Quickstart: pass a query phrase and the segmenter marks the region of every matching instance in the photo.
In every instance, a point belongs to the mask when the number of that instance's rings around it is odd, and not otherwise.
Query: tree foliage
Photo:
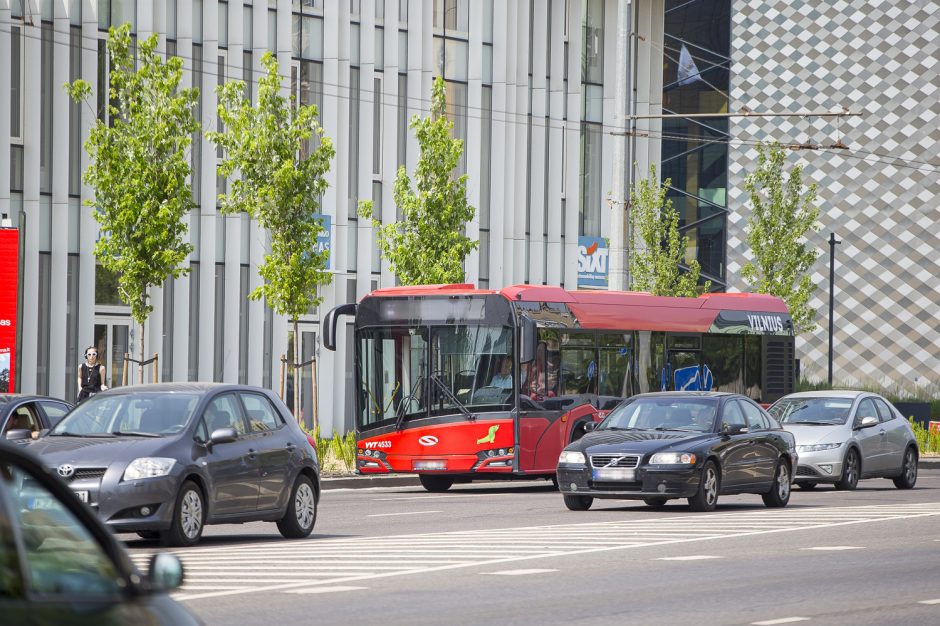
[[[94,251],[102,266],[118,277],[118,290],[122,300],[130,306],[132,317],[142,325],[152,311],[148,291],[151,286],[161,285],[169,275],[177,277],[188,272],[189,268],[181,265],[193,247],[184,240],[188,228],[182,218],[194,206],[189,182],[190,166],[188,153],[193,133],[200,129],[193,112],[199,92],[195,89],[179,89],[182,72],[182,59],[172,58],[165,62],[156,51],[157,35],[139,43],[139,69],[135,69],[129,25],[109,29],[107,48],[111,64],[109,101],[106,114],[111,124],[98,117],[85,144],[91,162],[82,179],[94,190],[94,197],[84,203],[97,209],[93,214],[102,231]],[[92,90],[87,82],[78,80],[64,86],[73,100],[88,102]]]
[[[758,144],[758,168],[746,177],[744,187],[748,193],[752,212],[745,233],[754,258],[743,266],[741,274],[753,291],[778,296],[787,303],[797,333],[813,328],[815,313],[807,304],[815,288],[807,272],[817,258],[818,251],[807,247],[805,237],[808,231],[818,229],[819,208],[815,206],[817,185],[803,186],[801,165],[793,166],[785,180],[786,153],[778,143],[762,144]]]
[[[383,258],[390,262],[391,270],[403,285],[455,283],[464,282],[463,262],[466,256],[480,244],[464,235],[466,223],[473,218],[476,209],[468,204],[466,193],[467,175],[453,177],[463,151],[463,141],[451,137],[453,125],[445,116],[446,100],[444,80],[439,77],[434,81],[430,116],[422,119],[415,115],[410,124],[419,143],[420,155],[412,182],[405,167],[399,168],[394,186],[394,199],[403,216],[401,221],[384,225],[374,216],[372,202],[364,201],[359,204],[359,216],[373,221]]]
[[[317,251],[316,239],[324,229],[317,216],[321,198],[328,185],[325,177],[335,153],[332,143],[319,124],[316,105],[297,106],[281,94],[277,60],[272,54],[266,52],[261,62],[266,71],[259,81],[257,106],[246,97],[244,83],[240,81],[229,82],[217,89],[219,100],[218,115],[224,125],[223,132],[206,132],[207,137],[223,150],[218,173],[225,177],[234,176],[227,195],[220,196],[220,209],[226,212],[245,212],[269,232],[271,249],[258,269],[264,283],[249,295],[253,299],[264,298],[275,312],[296,319],[321,302],[317,289],[331,281],[332,275],[326,270],[328,251]],[[315,149],[307,150],[308,142],[316,137],[320,143]]]
[[[662,296],[696,296],[710,288],[710,282],[706,281],[702,287],[698,285],[700,266],[696,259],[686,262],[687,236],[679,232],[679,216],[666,196],[672,180],[667,178],[661,185],[655,167],[651,165],[648,178],[637,180],[630,192],[630,272],[632,289]]]

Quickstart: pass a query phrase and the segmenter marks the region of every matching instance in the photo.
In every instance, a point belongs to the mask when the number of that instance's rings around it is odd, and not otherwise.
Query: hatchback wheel
[[[845,458],[842,477],[835,484],[836,489],[843,490],[855,490],[858,484],[860,468],[860,461],[857,451],[852,447],[847,453]]]
[[[594,498],[589,496],[569,495],[563,495],[564,503],[569,510],[578,511],[584,511],[589,509],[593,502]]]
[[[292,489],[286,513],[282,519],[277,522],[278,529],[284,538],[297,539],[304,538],[310,535],[315,524],[317,511],[316,496],[312,482],[306,475],[300,474],[297,478]]]
[[[701,512],[710,512],[715,510],[720,488],[720,479],[718,471],[713,461],[707,461],[703,468],[700,483],[696,494],[692,497],[688,498],[689,505],[692,511]]]
[[[203,531],[206,512],[202,493],[199,487],[192,481],[185,481],[181,487],[176,500],[173,518],[169,529],[160,533],[160,539],[162,544],[169,547],[181,547],[192,546],[199,542]]]
[[[917,478],[917,453],[913,447],[908,447],[905,453],[902,465],[902,474],[893,480],[896,487],[900,489],[911,489],[915,486]]]
[[[789,499],[791,490],[789,467],[784,462],[780,461],[777,465],[774,475],[774,479],[770,491],[761,495],[766,506],[774,508],[786,507]]]

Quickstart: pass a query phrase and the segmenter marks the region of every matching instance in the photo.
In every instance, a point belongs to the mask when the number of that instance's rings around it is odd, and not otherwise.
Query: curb
[[[404,486],[420,486],[420,482],[417,475],[411,474],[403,475],[381,476],[365,476],[357,475],[323,478],[321,480],[321,488],[324,490],[358,488],[391,487]]]
[[[361,488],[392,487],[404,486],[417,487],[421,485],[417,475],[411,474],[404,474],[400,475],[380,476],[368,476],[356,475],[321,478],[321,486],[322,490]],[[940,456],[920,457],[917,468],[924,470],[940,470]]]

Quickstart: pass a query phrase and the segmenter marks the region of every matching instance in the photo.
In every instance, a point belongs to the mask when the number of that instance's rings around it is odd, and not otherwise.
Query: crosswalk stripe
[[[634,520],[626,519],[567,524],[369,537],[325,539],[285,542],[268,540],[220,546],[200,546],[176,552],[185,565],[186,585],[174,594],[177,599],[184,600],[266,591],[314,593],[313,589],[344,588],[359,581],[485,565],[520,563],[540,558],[591,553],[651,546],[677,545],[711,540],[940,515],[940,503],[921,504],[753,511]],[[146,567],[150,553],[134,551],[132,558],[139,567]],[[686,560],[705,557],[679,556],[671,559]]]

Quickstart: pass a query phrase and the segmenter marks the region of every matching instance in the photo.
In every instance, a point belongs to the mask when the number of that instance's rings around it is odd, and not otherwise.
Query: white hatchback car
[[[795,484],[805,489],[811,489],[819,483],[834,483],[837,489],[855,490],[859,479],[880,477],[893,479],[895,486],[901,489],[913,489],[917,478],[918,446],[910,424],[892,404],[879,395],[870,392],[833,390],[795,393],[781,398],[770,407],[769,411],[783,427],[795,436],[799,458],[795,474]]]

